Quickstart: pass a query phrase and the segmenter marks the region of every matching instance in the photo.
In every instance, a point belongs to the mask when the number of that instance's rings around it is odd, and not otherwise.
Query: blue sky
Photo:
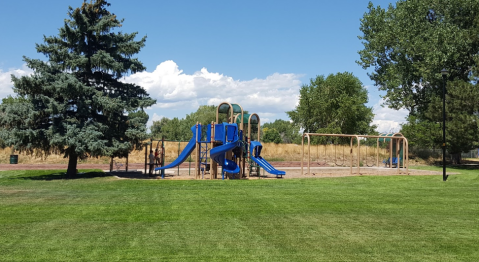
[[[375,123],[380,126],[379,131],[397,131],[407,112],[403,110],[397,111],[380,107],[381,102],[380,93],[362,68],[354,62],[359,59],[358,51],[363,47],[358,38],[360,19],[367,10],[368,1],[359,0],[341,1],[299,0],[229,1],[195,0],[144,1],[109,0],[112,4],[109,10],[125,20],[121,32],[138,32],[140,37],[147,35],[146,45],[137,56],[148,69],[144,72],[126,77],[124,81],[137,83],[145,87],[158,104],[147,110],[151,120],[158,120],[162,117],[183,117],[187,114],[193,112],[202,104],[217,104],[225,100],[241,104],[246,111],[259,113],[262,122],[288,118],[284,112],[293,109],[298,100],[299,88],[318,75],[326,75],[339,72],[351,72],[360,79],[369,92],[370,99],[368,106],[373,107],[376,114]],[[0,6],[1,39],[0,44],[0,99],[11,93],[10,74],[23,75],[30,73],[29,69],[25,68],[22,56],[45,59],[43,55],[36,53],[35,44],[43,42],[43,35],[56,35],[67,15],[68,6],[79,7],[83,0],[58,0],[38,1],[29,0],[25,1],[1,1]],[[386,8],[391,1],[380,0],[372,3]]]

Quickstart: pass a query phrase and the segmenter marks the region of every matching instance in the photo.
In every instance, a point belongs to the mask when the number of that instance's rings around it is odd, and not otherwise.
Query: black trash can
[[[10,155],[10,164],[18,164],[18,155]]]

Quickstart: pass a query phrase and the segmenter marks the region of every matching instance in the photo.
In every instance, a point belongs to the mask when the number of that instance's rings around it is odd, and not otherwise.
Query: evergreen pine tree
[[[59,32],[58,36],[44,37],[44,44],[36,44],[36,50],[48,57],[48,62],[24,57],[27,66],[35,71],[32,75],[19,78],[11,76],[18,99],[17,103],[5,103],[1,105],[2,118],[0,122],[5,131],[3,137],[6,143],[25,150],[40,149],[47,153],[56,150],[62,152],[69,160],[67,176],[75,175],[78,158],[88,155],[93,156],[124,156],[146,138],[146,122],[148,118],[143,109],[156,103],[141,86],[122,82],[121,78],[125,75],[145,70],[144,66],[137,58],[133,58],[145,44],[146,36],[135,42],[136,33],[127,34],[118,31],[123,22],[105,8],[111,5],[106,0],[95,0],[89,3],[85,1],[80,8],[69,7],[68,17]]]

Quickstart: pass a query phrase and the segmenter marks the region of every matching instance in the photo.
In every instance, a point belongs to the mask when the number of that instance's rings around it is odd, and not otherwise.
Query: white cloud
[[[33,71],[24,65],[21,69],[11,69],[5,72],[4,71],[0,69],[0,98],[4,98],[8,96],[9,95],[13,95],[14,93],[12,88],[13,84],[11,80],[11,75],[15,75],[17,77],[28,75],[32,73],[32,72]]]
[[[298,102],[302,75],[275,73],[264,78],[257,78],[245,81],[237,80],[217,72],[209,72],[205,67],[192,74],[185,74],[173,60],[160,63],[153,72],[142,72],[125,77],[123,82],[135,83],[145,88],[149,93],[151,97],[157,100],[157,104],[148,109],[150,115],[149,128],[154,120],[162,119],[159,115],[170,117],[175,116],[181,118],[188,113],[195,112],[200,105],[217,105],[222,102],[226,101],[239,104],[250,113],[258,113],[261,118],[261,122],[265,123],[285,116],[284,112],[293,110]],[[0,98],[13,94],[11,78],[11,74],[18,76],[30,75],[32,71],[25,66],[20,69],[12,69],[8,71],[0,71]]]
[[[261,125],[268,122],[273,122],[277,119],[277,115],[275,113],[263,112],[257,112],[257,113],[260,117],[260,119]]]
[[[301,83],[299,79],[303,75],[291,74],[283,74],[275,73],[263,79],[256,78],[251,80],[245,81],[236,80],[223,74],[210,72],[204,68],[192,74],[185,74],[174,61],[165,61],[158,65],[153,72],[142,72],[125,77],[124,81],[137,84],[145,88],[153,98],[157,99],[157,104],[150,109],[150,119],[147,125],[149,129],[153,121],[158,121],[169,112],[183,112],[190,113],[196,111],[200,105],[217,105],[224,101],[238,103],[251,113],[256,112],[261,118],[262,124],[285,116],[284,112],[293,110],[298,103]],[[405,122],[405,118],[408,114],[407,110],[395,110],[380,106],[385,100],[380,100],[372,107],[375,114],[373,124],[378,125],[379,132],[396,132],[400,130],[400,124]],[[25,66],[20,69],[11,69],[5,72],[0,69],[0,99],[13,94],[11,78],[12,74],[18,77],[31,74],[31,70]]]
[[[155,113],[152,114],[154,115],[150,117],[148,122],[147,123],[147,130],[148,134],[150,132],[150,128],[153,124],[153,121],[159,121],[164,117],[162,116],[161,116]]]
[[[406,122],[406,118],[409,112],[405,109],[396,110],[381,106],[384,102],[384,99],[380,99],[373,107],[373,113],[376,114],[372,123],[378,126],[377,130],[382,133],[386,133],[399,132],[401,127],[400,125]]]
[[[183,73],[175,62],[170,60],[163,62],[152,72],[142,72],[124,78],[125,82],[135,83],[145,88],[153,98],[157,99],[157,105],[153,108],[188,110],[193,113],[200,105],[217,105],[224,101],[240,104],[244,110],[251,112],[261,112],[275,114],[282,113],[294,109],[299,97],[299,91],[301,83],[299,79],[302,75],[290,74],[282,74],[276,73],[269,76],[264,79],[256,79],[245,81],[236,80],[231,77],[218,73],[209,72],[205,67],[191,75]]]

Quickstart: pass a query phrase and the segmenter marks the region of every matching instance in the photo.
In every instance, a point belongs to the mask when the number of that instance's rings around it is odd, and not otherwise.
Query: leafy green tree
[[[479,88],[475,84],[464,82],[459,80],[449,83],[448,90],[446,108],[446,123],[447,127],[446,138],[448,149],[452,154],[453,163],[461,163],[461,152],[467,151],[479,147],[479,134],[478,130],[479,124]],[[442,121],[434,122],[427,119],[442,119],[442,100],[438,97],[434,97],[431,102],[429,107],[425,114],[424,118],[420,120],[415,116],[411,115],[408,119],[408,123],[404,124],[401,131],[408,138],[411,147],[441,148],[442,140]]]
[[[181,129],[183,140],[189,140],[192,136],[190,128],[198,123],[205,125],[209,124],[213,121],[216,121],[216,106],[212,105],[200,105],[197,111],[191,113],[186,115],[184,119],[181,120]]]
[[[185,120],[188,124],[190,127],[198,122],[204,125],[209,124],[213,121],[216,121],[216,106],[212,105],[201,105],[196,112],[186,115]]]
[[[150,126],[151,133],[151,137],[156,139],[160,139],[163,137],[165,137],[166,139],[167,134],[165,134],[165,132],[164,127],[169,124],[170,119],[166,117],[162,117],[159,121],[153,121],[153,123],[151,127]]]
[[[278,144],[282,142],[282,139],[280,133],[274,128],[270,128],[266,127],[264,128],[263,129],[263,139],[262,137],[263,142],[269,143],[273,143]]]
[[[186,133],[184,128],[181,127],[184,126],[183,121],[185,120],[181,119],[181,120],[176,117],[168,120],[161,130],[161,133],[164,138],[168,140],[189,140],[192,136],[191,131],[188,132],[190,133]]]
[[[375,126],[370,125],[373,119],[372,109],[365,105],[368,101],[367,91],[362,85],[358,78],[348,72],[344,73],[331,74],[326,78],[323,76],[318,76],[310,81],[310,85],[303,85],[300,90],[300,97],[299,104],[295,110],[287,112],[294,124],[302,128],[307,132],[350,134],[369,134],[374,132]]]
[[[192,136],[191,129],[192,126],[197,124],[197,122],[204,125],[210,124],[211,122],[216,121],[216,106],[211,105],[201,105],[197,111],[191,113],[186,115],[185,118],[180,119],[176,118],[173,119],[163,118],[159,121],[153,121],[153,124],[151,128],[152,136],[158,139],[164,136],[167,140],[181,140],[185,141],[191,139]],[[220,114],[219,122],[227,121],[228,116],[225,114]]]
[[[447,149],[453,156],[452,160],[455,165],[461,163],[461,152],[466,152],[479,146],[479,85],[466,82],[460,80],[456,80],[448,84],[448,92],[446,98],[446,124],[447,130],[446,135]],[[429,119],[442,119],[442,99],[438,97],[434,97],[425,115]],[[437,144],[442,144],[442,131],[440,136],[433,136]]]
[[[427,121],[422,120],[413,115],[409,115],[407,119],[407,123],[403,124],[400,131],[404,136],[408,138],[408,142],[410,147],[438,148],[438,146],[442,140],[442,136],[441,127],[438,121],[436,124],[435,122]]]
[[[477,82],[477,55],[479,51],[479,2],[466,0],[436,1],[419,0],[415,1],[400,0],[386,9],[369,4],[369,10],[361,20],[362,42],[365,48],[359,52],[360,58],[359,64],[365,69],[373,67],[374,71],[368,75],[381,90],[386,91],[386,106],[397,109],[404,108],[410,111],[409,124],[404,127],[404,131],[416,134],[412,139],[419,145],[429,147],[431,143],[442,144],[442,140],[437,137],[440,133],[431,134],[431,128],[442,121],[442,109],[439,105],[442,95],[442,77],[440,72],[444,68],[450,72],[447,77],[449,96],[447,100],[448,130],[448,149],[450,153],[456,154],[469,149],[477,142],[463,134],[472,127],[471,132],[478,132],[471,121],[454,121],[458,116],[478,113],[470,111],[470,107],[458,107],[452,104],[470,104],[471,97],[452,96],[451,90],[464,84]],[[433,139],[425,139],[430,135],[434,135]],[[478,88],[476,84],[470,88]]]
[[[95,0],[89,3],[84,2],[80,8],[69,7],[68,17],[57,36],[44,37],[44,44],[36,44],[36,50],[48,57],[48,62],[24,57],[27,66],[35,71],[32,75],[19,78],[12,76],[15,94],[23,101],[12,104],[2,104],[0,108],[3,117],[0,121],[1,126],[9,133],[5,143],[27,149],[40,149],[46,152],[57,150],[63,153],[69,160],[67,175],[72,177],[76,172],[78,158],[86,155],[97,156],[108,156],[123,155],[146,136],[146,114],[139,112],[155,103],[141,86],[120,82],[123,75],[143,71],[145,68],[139,60],[133,57],[144,46],[146,38],[135,41],[136,33],[129,34],[115,31],[123,23],[105,8],[111,5],[104,0]]]
[[[365,69],[372,67],[374,71],[368,75],[381,90],[387,91],[386,98],[386,104],[395,109],[406,108],[412,113],[420,112],[427,109],[428,104],[434,96],[440,96],[442,91],[442,80],[440,71],[444,68],[449,70],[448,80],[458,79],[469,82],[472,67],[476,65],[475,57],[479,50],[478,26],[479,2],[466,0],[436,1],[421,0],[413,1],[400,0],[396,2],[396,6],[391,4],[387,9],[376,7],[370,2],[368,7],[369,11],[361,20],[360,30],[364,33],[360,37],[365,48],[359,52],[360,58],[359,64]]]
[[[300,128],[289,121],[278,119],[271,123],[265,123],[262,128],[274,129],[278,132],[281,138],[281,143],[301,143],[301,136],[299,132]]]

